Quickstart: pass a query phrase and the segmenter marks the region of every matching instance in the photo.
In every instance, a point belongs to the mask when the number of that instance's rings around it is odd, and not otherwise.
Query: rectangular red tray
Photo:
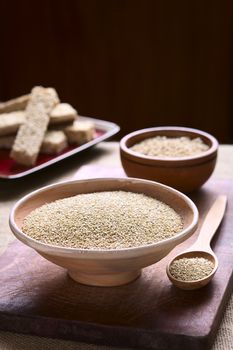
[[[48,167],[69,157],[73,155],[81,152],[95,145],[100,142],[109,138],[118,132],[120,128],[117,124],[107,121],[92,118],[88,117],[84,117],[80,116],[80,120],[85,121],[90,121],[94,123],[96,131],[96,135],[94,139],[80,146],[70,146],[58,155],[53,155],[39,154],[37,161],[35,165],[31,167],[27,167],[17,164],[14,160],[10,158],[10,150],[0,150],[0,180],[11,180],[18,179],[38,171],[44,168]]]

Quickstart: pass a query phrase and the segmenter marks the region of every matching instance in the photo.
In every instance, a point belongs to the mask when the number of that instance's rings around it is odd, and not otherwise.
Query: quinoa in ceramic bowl
[[[178,127],[156,127],[136,131],[129,134],[122,138],[120,145],[120,152],[122,165],[127,175],[131,177],[143,178],[160,182],[175,188],[186,193],[193,191],[201,187],[210,177],[215,167],[217,157],[218,145],[218,141],[211,135],[200,130],[190,128]]]
[[[68,270],[69,276],[76,281],[86,284],[102,286],[114,286],[128,283],[138,277],[142,268],[151,265],[165,257],[175,246],[188,238],[196,230],[198,218],[198,212],[194,203],[185,195],[167,186],[147,180],[124,178],[105,178],[103,179],[94,179],[69,181],[48,186],[33,192],[20,200],[12,210],[10,217],[10,227],[17,238],[35,250],[46,259]]]

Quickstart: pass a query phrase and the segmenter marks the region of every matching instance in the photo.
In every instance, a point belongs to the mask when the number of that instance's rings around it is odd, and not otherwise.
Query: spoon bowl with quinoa
[[[185,193],[191,192],[201,187],[210,177],[215,167],[217,156],[218,146],[218,142],[212,135],[200,130],[189,128],[167,126],[169,127],[158,127],[139,130],[131,133],[122,138],[120,145],[121,162],[127,176],[147,179],[160,182],[175,188]]]
[[[17,238],[34,249],[47,260],[67,269],[70,277],[81,283],[102,286],[114,286],[128,283],[139,276],[142,268],[155,263],[164,257],[177,245],[189,237],[196,229],[198,218],[198,212],[194,203],[185,195],[167,186],[150,181],[130,178],[105,178],[103,179],[75,180],[47,186],[31,193],[20,200],[11,211],[10,220],[10,227]]]

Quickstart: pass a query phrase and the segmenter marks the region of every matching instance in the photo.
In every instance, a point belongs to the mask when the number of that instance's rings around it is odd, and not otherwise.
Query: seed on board
[[[179,233],[183,228],[182,220],[179,214],[172,208],[166,204],[156,199],[143,194],[123,191],[105,191],[78,195],[46,204],[34,210],[25,218],[22,229],[25,234],[39,241],[56,246],[71,247],[86,249],[114,249],[135,247],[155,243],[173,236]]]
[[[210,275],[214,268],[214,263],[209,260],[202,257],[196,257],[192,258],[182,258],[174,260],[171,265],[169,269],[170,272],[172,276],[178,280],[183,281],[194,281],[202,279]]]
[[[209,146],[203,142],[201,138],[197,137],[197,138],[192,139],[188,137],[172,137],[160,136],[156,136],[151,138],[148,138],[134,145],[130,149],[133,151],[146,155],[150,156],[167,157],[183,157],[197,155],[208,150]]]

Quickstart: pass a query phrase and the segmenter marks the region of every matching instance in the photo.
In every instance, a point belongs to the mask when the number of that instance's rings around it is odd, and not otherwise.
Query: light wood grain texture
[[[219,195],[210,209],[206,216],[198,237],[197,241],[189,248],[184,252],[175,256],[172,261],[168,265],[166,270],[169,278],[172,283],[176,286],[182,289],[186,290],[190,290],[202,288],[210,282],[214,276],[217,270],[218,266],[218,261],[217,257],[214,253],[210,246],[210,243],[213,237],[223,218],[226,209],[227,197],[224,195],[220,196]],[[204,278],[194,281],[184,281],[176,279],[170,272],[170,267],[173,262],[178,259],[187,258],[204,258],[210,261],[214,264],[214,268],[210,274]]]
[[[188,197],[177,191],[161,184],[145,180],[124,178],[105,178],[107,179],[77,180],[57,184],[43,188],[32,193],[21,199],[12,210],[10,218],[10,225],[13,232],[17,238],[34,249],[45,258],[58,265],[66,268],[73,279],[81,283],[99,286],[113,286],[125,284],[130,282],[140,275],[141,269],[154,263],[160,260],[165,256],[178,244],[182,242],[189,237],[196,230],[198,219],[198,211],[194,204]],[[58,247],[39,242],[25,235],[21,229],[24,218],[33,210],[46,203],[52,202],[58,199],[69,197],[82,193],[89,193],[103,191],[115,191],[117,190],[128,191],[142,193],[160,200],[173,208],[181,216],[184,226],[182,231],[173,237],[153,244],[133,248],[106,250],[102,249],[98,250]]]

